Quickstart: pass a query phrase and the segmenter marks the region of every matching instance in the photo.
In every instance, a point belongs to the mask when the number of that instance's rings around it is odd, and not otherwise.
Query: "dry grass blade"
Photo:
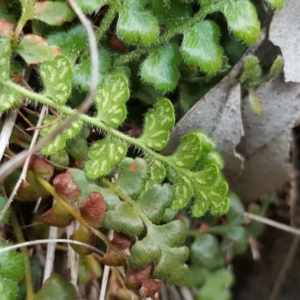
[[[104,270],[102,278],[101,289],[99,297],[99,300],[104,300],[105,298],[107,285],[109,277],[110,267],[106,265],[104,266]],[[114,231],[110,229],[108,237],[110,241],[111,240],[112,240],[114,235]]]
[[[68,266],[70,269],[70,282],[75,286],[76,286],[78,277],[78,270],[79,256],[74,250],[71,246],[72,245],[68,244]],[[77,228],[78,222],[74,221],[70,224],[70,225],[66,227],[66,232],[68,239],[72,235]]]
[[[47,245],[46,258],[44,271],[43,278],[43,283],[49,278],[52,273],[55,256],[55,252],[56,242],[49,242]],[[55,227],[51,226],[49,232],[49,240],[56,239],[57,239],[58,231],[58,227]]]
[[[6,212],[9,208],[12,202],[14,197],[23,181],[24,180],[26,180],[26,176],[32,154],[30,153],[31,149],[34,149],[38,136],[39,132],[39,129],[36,129],[32,138],[29,148],[29,154],[26,158],[26,160],[22,169],[22,171],[16,184],[15,185],[13,190],[5,206],[1,212],[0,215],[0,221]],[[48,107],[44,106],[43,107],[40,114],[39,119],[37,123],[37,127],[39,127],[42,123],[45,116],[47,112],[47,108]]]
[[[6,148],[9,142],[10,137],[13,130],[18,113],[17,110],[10,110],[7,115],[1,132],[0,139],[0,162],[4,154]]]
[[[268,219],[254,214],[248,213],[244,213],[244,216],[249,219],[265,224],[278,229],[294,234],[300,236],[300,230],[284,224]]]
[[[105,253],[97,248],[85,243],[74,240],[64,239],[39,239],[41,240],[28,241],[26,242],[8,246],[0,249],[0,254],[8,251],[17,249],[21,247],[25,247],[30,246],[41,244],[56,243],[63,243],[72,244],[76,245],[83,246],[92,250],[98,254],[104,257]]]

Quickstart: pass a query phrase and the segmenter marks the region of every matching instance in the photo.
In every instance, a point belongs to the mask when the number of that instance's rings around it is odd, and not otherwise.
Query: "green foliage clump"
[[[229,208],[228,186],[222,174],[223,161],[212,140],[202,130],[184,135],[173,155],[165,156],[160,153],[168,144],[171,132],[175,124],[175,112],[173,103],[169,100],[178,90],[181,98],[193,83],[209,81],[223,74],[228,68],[226,55],[220,40],[223,33],[248,45],[254,44],[260,35],[260,26],[255,7],[250,0],[201,0],[197,1],[129,0],[119,1],[107,0],[77,1],[83,12],[92,15],[100,10],[100,23],[94,33],[98,43],[99,79],[93,107],[54,137],[40,151],[43,166],[48,169],[48,155],[56,167],[55,178],[52,166],[46,177],[29,168],[27,176],[29,187],[19,188],[18,197],[24,200],[35,200],[42,195],[33,190],[37,185],[46,197],[49,193],[58,201],[41,217],[47,224],[60,227],[68,226],[76,218],[81,224],[70,238],[96,246],[96,236],[102,239],[108,249],[101,262],[114,266],[125,265],[128,269],[127,281],[134,287],[144,287],[151,298],[159,288],[160,280],[165,279],[170,284],[181,284],[189,271],[186,262],[190,258],[196,265],[210,269],[223,266],[218,240],[208,233],[198,236],[188,248],[184,243],[188,232],[187,224],[175,216],[180,212],[193,218],[224,215]],[[50,114],[43,119],[40,133],[41,138],[52,134],[69,116],[73,115],[89,91],[92,63],[87,46],[88,37],[82,25],[78,24],[71,6],[63,1],[20,1],[13,16],[9,16],[5,2],[0,3],[0,19],[12,30],[0,31],[0,113],[24,106],[24,98],[49,107]],[[227,229],[223,242],[234,241],[237,253],[245,249],[246,233],[242,223],[236,222],[236,216],[229,209]],[[60,291],[65,299],[72,297],[74,290],[72,286],[67,286],[58,275],[52,275],[34,299],[42,299]],[[257,58],[251,57],[246,62],[241,80],[249,90],[262,81],[262,73]],[[132,115],[130,110],[136,103],[143,108],[144,124],[135,138],[125,133],[124,127]],[[25,80],[17,76],[13,67],[15,59],[24,70],[31,69],[37,81],[31,90],[19,84]],[[207,288],[201,291],[198,298],[204,297],[216,277],[223,278],[231,277],[223,269],[214,274],[207,271],[204,275]],[[107,239],[102,231],[112,230],[125,236],[126,247],[122,243],[117,245]],[[136,281],[140,270],[148,271],[147,280],[154,280],[155,289],[146,290],[150,286]],[[271,69],[270,74],[277,74],[283,65],[278,59]],[[87,254],[92,251],[83,251],[81,246],[73,246],[77,252]],[[267,1],[276,8],[281,7],[281,1]],[[211,21],[212,14],[221,15],[223,19]],[[22,277],[19,271],[19,277],[4,279],[17,281]],[[6,254],[15,256],[17,262],[19,257],[14,251]],[[219,25],[226,21],[227,29]],[[134,117],[142,123],[139,115]],[[137,156],[132,149],[140,151]]]

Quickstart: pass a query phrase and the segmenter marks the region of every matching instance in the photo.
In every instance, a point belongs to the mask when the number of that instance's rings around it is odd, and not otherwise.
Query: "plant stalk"
[[[189,171],[179,168],[164,156],[156,152],[151,149],[140,140],[136,138],[131,137],[111,127],[100,121],[96,118],[85,114],[80,114],[79,119],[86,123],[93,125],[105,131],[109,134],[122,140],[126,142],[136,146],[144,151],[144,152],[158,160],[176,170],[179,174],[188,175]],[[59,111],[64,114],[72,116],[76,113],[76,111],[67,106],[61,106],[57,103],[41,94],[36,93],[26,89],[23,87],[11,81],[5,81],[0,79],[0,84],[12,89],[28,98],[38,101],[38,102],[49,106]],[[3,179],[0,175],[0,181]]]

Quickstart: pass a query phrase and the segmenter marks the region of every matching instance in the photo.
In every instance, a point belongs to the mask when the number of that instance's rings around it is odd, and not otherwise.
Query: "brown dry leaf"
[[[243,100],[243,112],[242,116],[245,132],[245,136],[236,149],[245,157],[243,173],[235,179],[232,175],[228,177],[231,182],[231,187],[243,200],[251,200],[260,197],[262,194],[271,192],[280,187],[289,179],[289,170],[290,166],[289,161],[291,141],[291,130],[300,116],[300,84],[296,83],[286,83],[281,75],[255,89],[255,93],[263,103],[262,113],[258,116],[254,114],[248,104],[246,99]]]
[[[284,8],[275,12],[273,19],[270,26],[269,36],[269,40],[274,44],[280,47],[283,57],[284,61],[284,65],[285,81],[290,82],[300,82],[300,55],[299,57],[300,49],[300,19],[299,15],[300,9],[300,0],[285,0]]]

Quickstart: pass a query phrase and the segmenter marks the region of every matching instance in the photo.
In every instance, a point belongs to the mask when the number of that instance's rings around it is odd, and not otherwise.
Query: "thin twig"
[[[19,110],[13,109],[8,112],[5,122],[5,123],[2,129],[0,137],[0,160],[1,162],[6,147],[9,143],[9,139],[12,133]],[[26,83],[29,79],[31,74],[32,68],[28,67],[23,69],[23,78],[24,76],[23,82],[25,82]],[[0,221],[1,219],[1,214],[0,216]]]
[[[70,282],[75,286],[77,286],[78,272],[79,255],[74,250],[71,246],[72,245],[68,244],[68,266],[70,269]],[[74,221],[71,224],[66,227],[66,233],[69,240],[70,237],[75,231],[78,228],[79,224],[78,222]]]
[[[161,300],[168,300],[167,290],[166,286],[164,282],[163,281],[160,289],[160,292]]]
[[[39,240],[29,241],[12,245],[2,248],[0,248],[0,254],[8,251],[17,249],[23,247],[35,245],[40,244],[46,244],[55,242],[56,243],[62,243],[73,244],[83,246],[90,249],[99,254],[102,256],[106,255],[105,254],[104,252],[95,247],[85,243],[79,241],[66,239],[43,239]]]
[[[1,132],[0,139],[0,161],[1,161],[5,151],[5,148],[8,146],[10,137],[13,130],[18,113],[18,111],[14,109],[13,109],[9,111],[5,119],[5,121]]]
[[[176,287],[174,286],[170,286],[169,288],[171,296],[171,299],[176,300],[182,300],[182,299]]]
[[[253,260],[255,261],[259,261],[261,258],[261,256],[258,245],[258,241],[253,237],[251,235],[248,239],[248,240],[250,247],[252,255]]]
[[[26,118],[26,116],[19,110],[18,109],[18,113],[24,120],[30,127],[31,125],[31,128],[35,126]]]
[[[33,212],[34,214],[37,213],[39,207],[42,200],[42,197],[38,198],[38,199],[34,208]]]
[[[98,72],[98,67],[99,63],[98,56],[97,44],[94,32],[91,23],[81,10],[74,0],[68,0],[69,5],[74,11],[78,17],[81,23],[85,28],[87,32],[88,37],[91,56],[91,78],[90,89],[88,94],[82,104],[78,107],[76,112],[68,118],[59,126],[48,135],[39,140],[33,148],[29,150],[25,150],[21,152],[12,159],[4,164],[0,169],[1,179],[2,179],[10,174],[30,155],[40,150],[44,146],[52,140],[59,134],[71,125],[74,121],[78,119],[80,115],[89,109],[92,104],[97,90],[98,80],[99,75]]]
[[[105,298],[107,285],[109,277],[110,267],[106,265],[105,265],[102,278],[101,288],[99,298],[99,300],[104,300]],[[112,240],[114,235],[114,231],[110,229],[108,237],[110,241],[111,240]]]
[[[181,294],[184,300],[194,300],[194,297],[192,293],[187,287],[183,286],[181,286],[180,289]]]
[[[15,185],[13,190],[7,202],[2,210],[0,214],[0,221],[4,215],[9,208],[12,202],[14,197],[23,181],[24,180],[26,180],[26,176],[30,161],[31,157],[31,156],[30,152],[29,154],[26,158],[26,160],[22,169],[22,171],[16,184]],[[47,112],[47,107],[43,105],[40,115],[39,119],[37,123],[37,127],[39,127],[42,123],[45,116]],[[39,129],[36,129],[33,136],[30,144],[29,151],[34,148],[35,145],[39,134]]]
[[[50,126],[54,125],[61,120],[58,118],[57,118],[51,122],[47,124],[38,126],[34,126],[27,128],[26,127],[26,131],[31,131],[35,130],[39,129],[38,130],[50,127]]]
[[[246,212],[245,211],[244,215],[246,218],[262,223],[278,229],[300,236],[300,230],[284,224],[268,219],[257,215]]]
[[[47,245],[46,258],[44,272],[43,279],[43,283],[49,278],[52,273],[53,269],[54,262],[55,256],[55,252],[56,242],[49,242]],[[53,240],[57,239],[58,231],[58,227],[50,226],[49,235],[49,240]]]

